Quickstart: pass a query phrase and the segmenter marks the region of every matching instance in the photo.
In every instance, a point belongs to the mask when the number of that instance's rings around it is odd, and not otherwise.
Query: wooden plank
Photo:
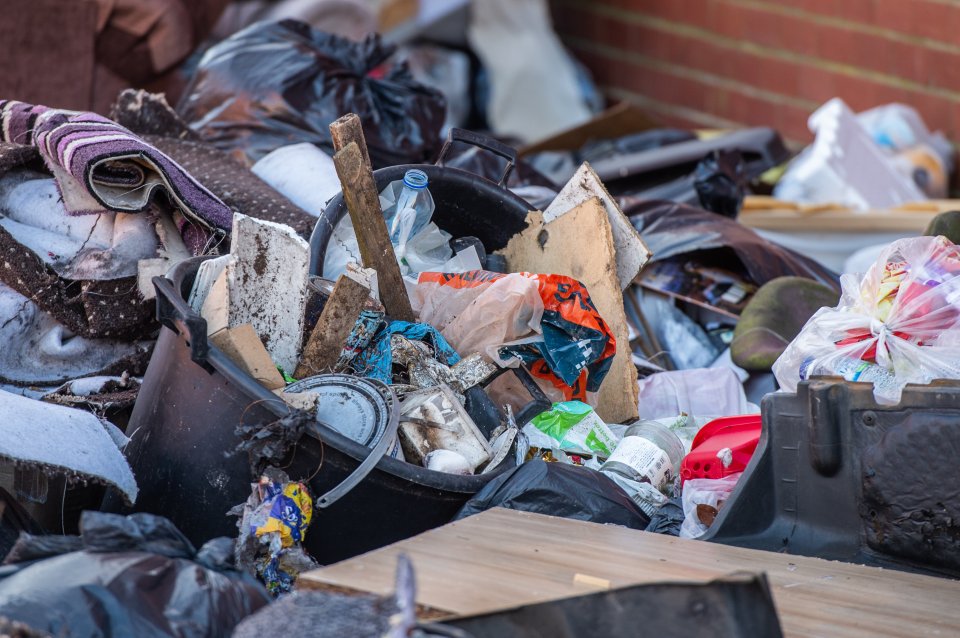
[[[341,274],[335,285],[334,289],[310,335],[294,375],[298,379],[332,371],[332,367],[338,359],[346,340],[355,324],[370,294],[370,290],[360,283]]]
[[[611,588],[658,582],[704,582],[736,572],[766,572],[786,637],[826,636],[842,638],[957,635],[956,601],[960,599],[960,585],[958,581],[826,560],[740,548],[522,512],[494,509],[356,558],[301,575],[299,585],[305,588],[333,585],[384,594],[392,592],[397,556],[402,552],[410,556],[417,573],[418,604],[459,615],[482,613],[583,594],[600,588],[589,584],[608,580]]]
[[[225,328],[209,336],[210,342],[218,348],[245,372],[269,390],[273,390],[285,387],[285,382],[253,327],[250,323],[245,323],[232,328]]]
[[[357,144],[362,154],[364,163],[368,166],[372,168],[372,163],[370,159],[362,128],[362,124],[359,116],[353,113],[348,113],[331,123],[329,127],[334,148],[337,152],[343,149],[352,142]]]
[[[802,205],[761,196],[747,196],[738,219],[743,225],[760,230],[797,233],[894,233],[898,232],[922,234],[931,220],[941,212],[960,209],[960,200],[931,200],[904,205],[899,208],[858,211],[835,205]]]
[[[400,271],[379,202],[379,196],[369,163],[365,162],[359,146],[355,142],[351,142],[333,156],[333,160],[343,188],[343,196],[355,230],[364,267],[374,268],[378,274],[380,298],[388,314],[394,319],[411,322],[416,321]]]

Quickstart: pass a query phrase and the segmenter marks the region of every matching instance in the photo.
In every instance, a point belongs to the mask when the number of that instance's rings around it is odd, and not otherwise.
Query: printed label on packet
[[[659,489],[666,483],[672,470],[671,463],[666,452],[650,441],[644,438],[636,436],[628,436],[623,439],[609,458],[607,462],[619,462],[632,468],[640,477],[645,478],[653,485]]]

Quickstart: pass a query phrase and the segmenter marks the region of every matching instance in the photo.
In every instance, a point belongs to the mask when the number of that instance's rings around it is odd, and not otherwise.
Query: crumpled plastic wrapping
[[[518,357],[543,387],[557,390],[564,400],[586,400],[589,393],[596,392],[609,370],[616,348],[616,340],[590,298],[589,293],[581,283],[570,277],[548,274],[514,273],[506,275],[484,271],[473,271],[459,274],[430,272],[421,274],[410,301],[422,320],[438,328],[451,344],[461,352],[480,352],[501,365],[508,365],[508,357]]]
[[[659,261],[696,252],[714,251],[722,262],[729,265],[731,256],[742,263],[745,273],[753,283],[759,286],[773,279],[784,276],[805,277],[837,288],[837,275],[811,259],[766,240],[751,229],[733,220],[699,208],[662,201],[651,201],[628,206],[624,211],[654,256],[651,261]]]
[[[445,113],[445,99],[440,92],[416,82],[404,63],[382,67],[396,47],[384,44],[375,33],[361,43],[311,29],[308,25],[294,20],[256,23],[208,49],[176,110],[206,140],[225,150],[241,149],[253,162],[280,146],[303,142],[316,144],[333,154],[328,124],[351,111],[360,117],[373,167],[430,162],[439,148]]]
[[[649,518],[627,494],[602,472],[563,463],[532,460],[493,479],[461,508],[454,521],[497,507],[606,524],[614,524],[641,530],[646,528]]]
[[[240,532],[236,550],[237,565],[262,579],[270,593],[275,596],[291,591],[298,573],[318,566],[302,547],[313,514],[313,501],[304,483],[290,481],[288,475],[271,467],[252,488],[252,494],[242,508],[242,515],[239,524]]]
[[[201,638],[229,634],[235,625],[270,601],[261,584],[233,568],[233,542],[227,538],[211,539],[198,552],[168,519],[148,514],[119,515],[87,511],[81,518],[81,537],[36,537],[23,534],[0,570],[0,614],[57,636],[111,637],[117,636]]]
[[[892,404],[899,402],[902,389],[907,383],[926,384],[936,379],[960,379],[960,248],[942,236],[900,239],[887,247],[862,278],[847,274],[841,278],[843,292],[838,307],[819,309],[772,367],[783,390],[795,391],[799,381],[815,375],[841,376],[849,381],[872,382],[877,403]]]
[[[679,537],[684,538],[696,538],[706,533],[712,520],[704,521],[703,519],[716,515],[733,492],[742,474],[738,473],[718,479],[692,479],[685,482],[683,487],[682,500],[684,519],[679,531]],[[705,514],[703,508],[708,508]]]

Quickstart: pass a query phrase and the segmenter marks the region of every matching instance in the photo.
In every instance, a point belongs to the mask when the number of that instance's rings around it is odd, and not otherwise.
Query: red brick
[[[825,25],[784,15],[766,10],[742,6],[728,0],[673,0],[664,3],[634,2],[627,0],[605,0],[594,4],[622,8],[632,5],[639,15],[649,15],[673,21],[675,14],[683,16],[676,22],[708,30],[720,36],[739,41],[745,41],[785,52],[815,57],[897,77],[924,85],[953,89],[960,88],[960,52],[946,52],[840,26]],[[642,14],[638,10],[648,8],[649,12]],[[960,20],[960,6],[955,12]]]
[[[573,52],[592,69],[596,69],[598,84],[616,86],[632,92],[647,96],[664,103],[675,104],[748,125],[766,125],[775,127],[787,136],[796,139],[809,138],[806,128],[807,110],[740,93],[732,88],[719,87],[703,81],[679,76],[668,69],[647,67],[573,45]]]
[[[861,14],[860,24],[879,25],[899,18],[905,29],[920,29],[917,17],[909,19],[892,11],[878,15],[891,2],[905,2],[914,8],[934,4],[926,0],[856,0],[850,4],[812,0],[770,1],[771,10],[740,5],[736,0],[601,0],[589,4],[555,0],[554,13],[558,31],[572,43],[591,42],[621,50],[623,54],[604,53],[602,60],[588,65],[609,85],[624,87],[660,100],[739,121],[751,113],[765,123],[782,122],[795,138],[802,135],[806,118],[782,113],[788,109],[777,100],[748,95],[751,87],[816,104],[838,95],[858,110],[895,100],[915,106],[932,128],[942,128],[951,133],[960,132],[960,100],[927,89],[943,88],[960,92],[960,54],[912,44],[850,27],[817,24],[773,11],[774,6],[784,5],[849,20],[854,9]],[[664,21],[710,31],[727,40],[751,42],[782,53],[778,55],[756,54],[718,43],[709,37],[681,35],[678,30],[607,16],[597,6],[629,10]],[[862,77],[830,70],[829,62],[866,70]],[[911,89],[872,77],[870,72],[923,85]],[[950,25],[960,20],[960,6],[946,13],[937,8],[942,23]],[[619,77],[624,73],[664,83],[645,90],[637,86],[635,78]],[[641,55],[640,64],[623,64],[617,57]],[[944,31],[942,27],[921,27],[928,38]],[[690,77],[691,72],[706,74],[704,78]],[[739,90],[723,83],[738,83]],[[788,59],[791,53],[799,54],[800,58]],[[804,112],[794,104],[789,110]]]

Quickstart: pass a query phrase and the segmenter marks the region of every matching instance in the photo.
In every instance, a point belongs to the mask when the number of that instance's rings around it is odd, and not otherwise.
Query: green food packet
[[[604,457],[609,456],[615,448],[618,442],[617,438],[589,405],[578,401],[568,401],[554,404],[551,409],[538,415],[531,421],[531,425],[556,441],[558,447],[563,450],[585,453],[591,453]]]

